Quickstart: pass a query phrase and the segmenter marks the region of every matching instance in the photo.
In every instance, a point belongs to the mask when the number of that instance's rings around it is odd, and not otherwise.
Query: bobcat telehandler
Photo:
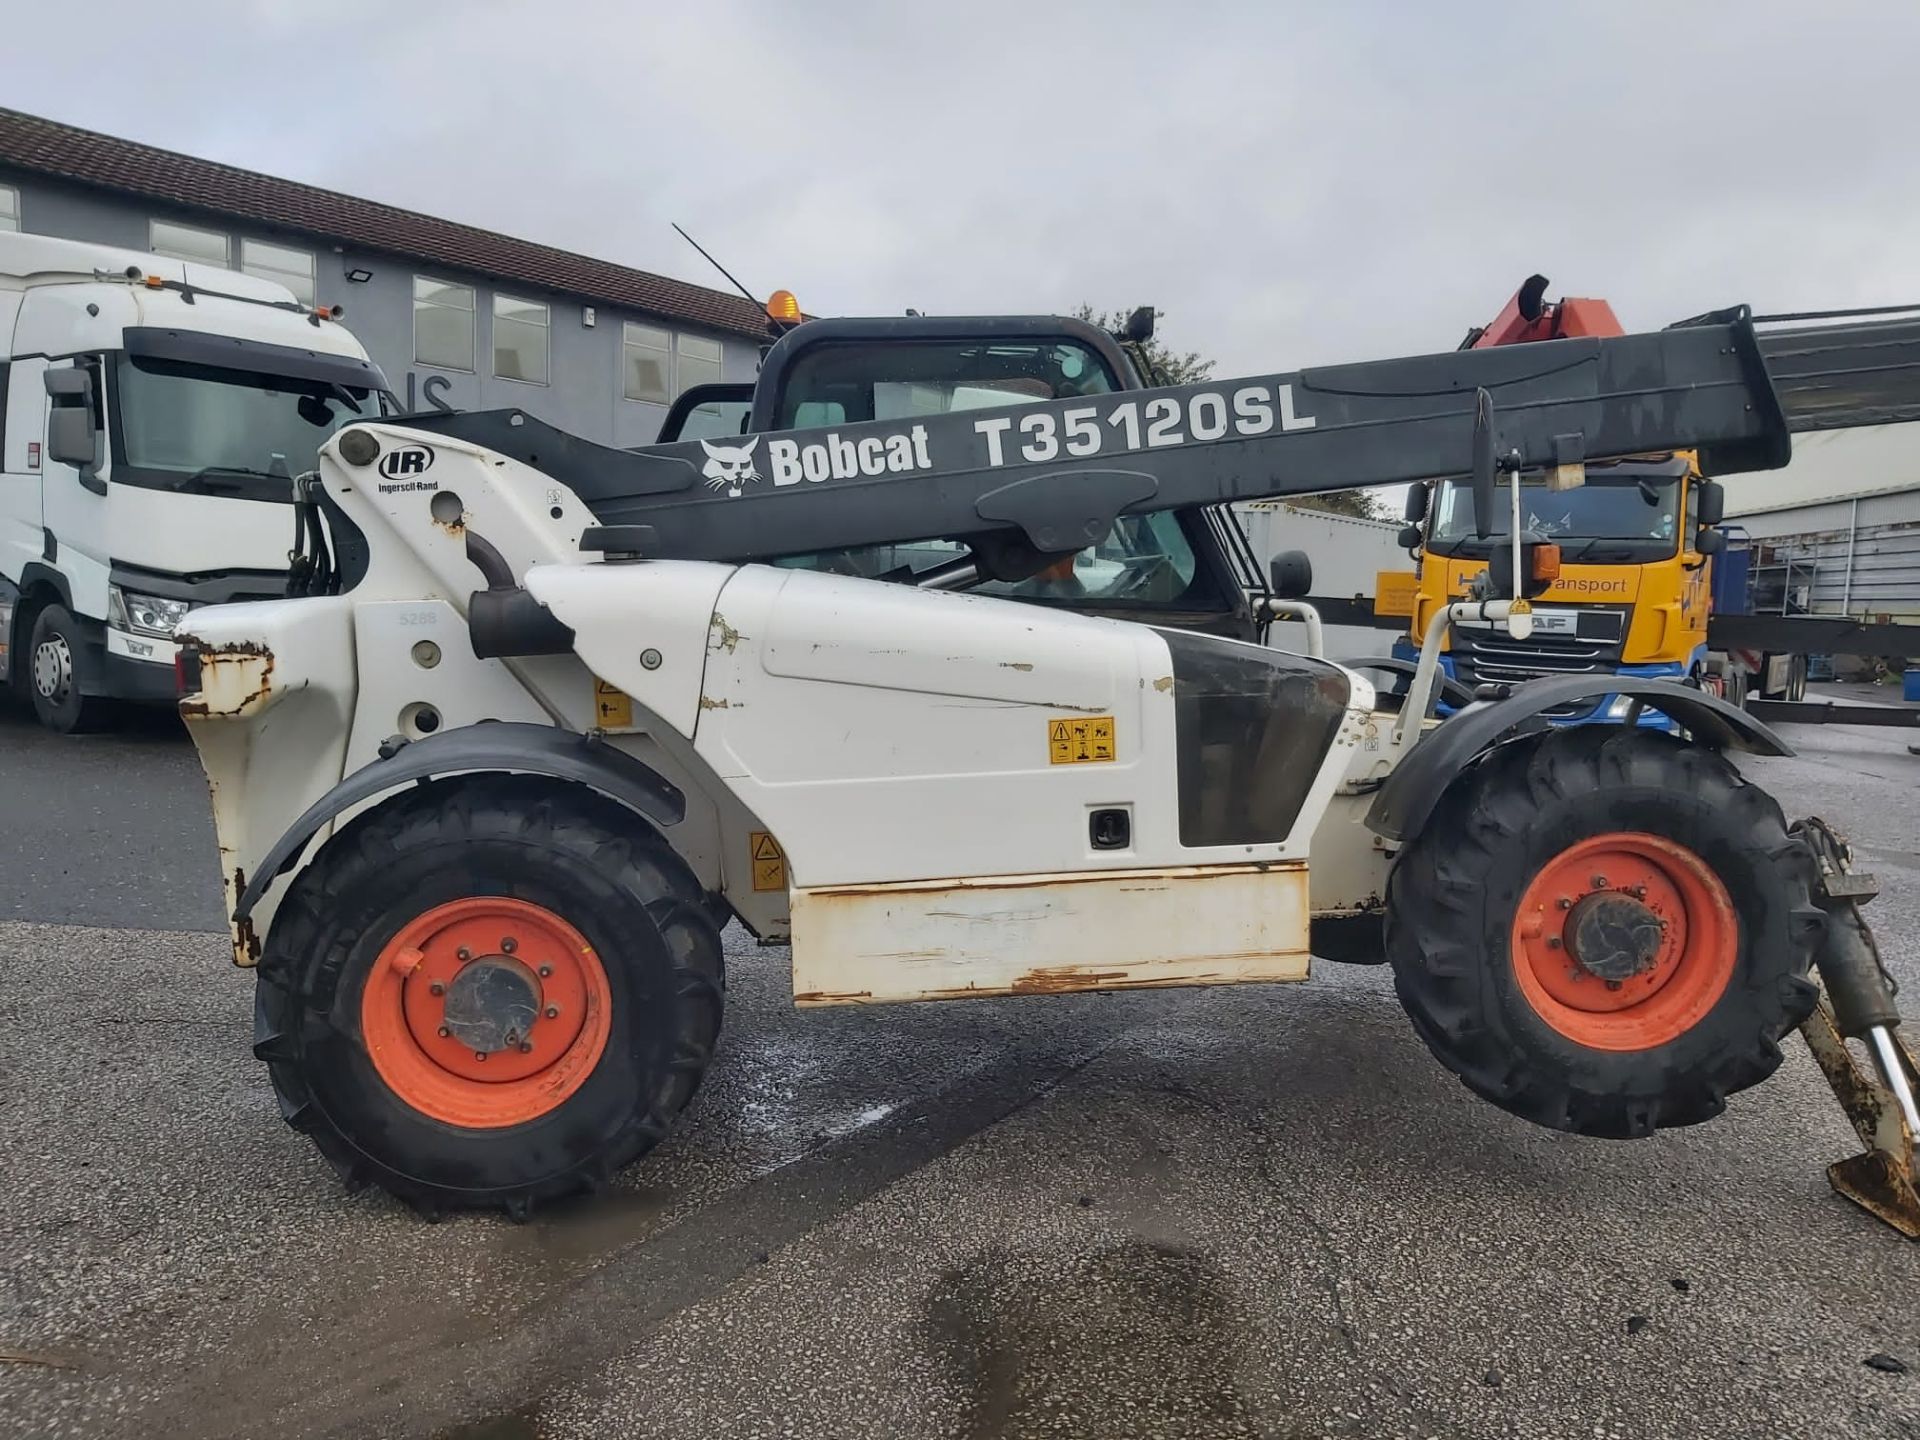
[[[1381,916],[1399,996],[1431,1051],[1478,1094],[1543,1126],[1620,1138],[1707,1119],[1778,1066],[1785,1032],[1802,1026],[1868,1148],[1829,1170],[1835,1187],[1910,1234],[1920,1234],[1911,1160],[1916,1075],[1843,843],[1817,820],[1794,825],[1722,752],[1787,753],[1770,730],[1712,696],[1664,682],[1570,675],[1475,697],[1438,723],[1439,644],[1453,622],[1495,623],[1522,637],[1558,552],[1514,520],[1473,596],[1437,614],[1396,698],[1339,664],[1205,631],[1298,611],[1299,567],[1277,565],[1277,595],[1195,607],[1226,501],[1467,474],[1484,534],[1535,470],[1577,485],[1586,460],[1660,448],[1696,448],[1719,475],[1783,464],[1794,428],[1743,309],[1644,335],[1558,341],[1145,390],[1111,338],[1062,320],[809,322],[774,345],[740,420],[714,395],[699,422],[715,433],[623,453],[578,441],[515,411],[372,422],[343,429],[298,486],[294,598],[195,611],[179,659],[183,711],[209,776],[238,963],[257,968],[256,1042],[283,1109],[352,1186],[374,1182],[422,1209],[530,1206],[600,1182],[662,1139],[709,1063],[722,1014],[719,926],[730,913],[763,939],[790,938],[795,1002],[814,1005],[1304,979],[1312,919]],[[1913,365],[1920,333],[1835,328],[1795,362],[1802,380]],[[1541,717],[1596,684],[1659,707],[1685,731],[1550,728]],[[856,342],[893,325],[885,367]]]

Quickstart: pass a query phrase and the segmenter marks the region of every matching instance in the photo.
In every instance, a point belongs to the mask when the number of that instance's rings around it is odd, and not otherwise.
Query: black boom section
[[[758,434],[619,451],[575,439],[515,411],[407,420],[523,460],[572,488],[603,523],[582,546],[657,557],[740,561],[829,548],[1016,529],[1044,552],[1073,551],[1100,538],[1119,514],[1462,474],[1471,462],[1476,389],[1493,399],[1498,450],[1532,466],[1674,448],[1698,448],[1710,473],[1727,474],[1785,464],[1791,444],[1744,310],[1660,332],[1607,339],[1572,339],[808,430]]]
[[[1820,325],[1795,325],[1761,330],[1757,341],[1791,429],[1797,432],[1905,422],[1920,419],[1920,317],[1892,320],[1848,320]]]
[[[1285,839],[1292,830],[1343,717],[1352,690],[1348,675],[1334,664],[1215,637],[1156,627],[1171,652],[1177,738],[1181,845],[1188,847],[1272,843]]]

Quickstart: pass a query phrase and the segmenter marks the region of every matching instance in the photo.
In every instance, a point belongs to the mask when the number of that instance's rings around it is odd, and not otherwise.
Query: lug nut
[[[430,986],[430,993],[436,997],[444,995],[447,987],[441,981],[434,981]]]
[[[1558,901],[1558,908],[1564,911],[1573,908],[1574,901],[1568,897],[1561,897]]]
[[[1549,937],[1547,940],[1547,945],[1549,949],[1560,949],[1562,944],[1561,940],[1557,937]]]
[[[451,1033],[449,1028],[445,1026],[438,1027],[438,1035],[442,1038],[449,1038]]]
[[[487,1052],[478,1051],[474,1051],[474,1057],[476,1061],[484,1062],[488,1057]]]
[[[466,962],[472,959],[472,952],[468,947],[462,946],[456,950],[456,958],[461,962]]]
[[[501,949],[503,954],[511,954],[515,952],[517,948],[517,941],[512,937],[504,937],[501,942]]]
[[[1622,987],[1622,982],[1610,979],[1605,982],[1606,988],[1610,991],[1618,992]]]
[[[522,1041],[518,1047],[519,1051],[524,1054],[531,1053],[533,1047],[531,1042]]]
[[[545,1009],[544,1014],[547,1019],[557,1019],[560,1013],[557,1006],[550,1006]]]
[[[1593,890],[1603,890],[1608,888],[1608,879],[1603,875],[1593,875],[1590,880],[1590,885]]]
[[[542,978],[550,978],[553,973],[553,966],[544,964],[538,967],[538,975]]]

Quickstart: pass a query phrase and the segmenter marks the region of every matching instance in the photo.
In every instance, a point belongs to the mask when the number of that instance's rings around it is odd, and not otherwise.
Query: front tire
[[[1824,920],[1809,898],[1814,863],[1804,847],[1788,837],[1778,805],[1718,755],[1662,733],[1586,725],[1505,744],[1457,779],[1389,876],[1387,944],[1401,1002],[1434,1055],[1476,1093],[1542,1126],[1593,1136],[1634,1137],[1720,1114],[1727,1096],[1767,1078],[1781,1061],[1778,1039],[1808,1015],[1818,992],[1807,976]]]
[[[83,696],[81,678],[87,641],[84,630],[68,610],[58,603],[47,604],[36,614],[31,630],[24,672],[25,687],[37,717],[44,727],[62,735],[97,729],[106,718],[107,704],[102,698]]]
[[[497,1208],[522,1219],[534,1204],[594,1186],[659,1142],[694,1093],[714,1050],[723,1006],[720,942],[693,877],[665,842],[624,809],[593,793],[527,776],[484,775],[433,782],[369,812],[336,835],[295,879],[268,935],[257,975],[255,1055],[267,1062],[284,1117],[310,1137],[351,1187],[371,1181],[420,1209]]]

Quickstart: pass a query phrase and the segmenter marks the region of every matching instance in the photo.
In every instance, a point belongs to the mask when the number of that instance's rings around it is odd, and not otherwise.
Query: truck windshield
[[[1677,552],[1682,469],[1672,464],[1588,467],[1586,483],[1570,489],[1551,490],[1540,476],[1522,476],[1521,513],[1524,527],[1561,543],[1565,561],[1645,561]],[[1470,486],[1465,480],[1441,482],[1427,550],[1440,555],[1486,555],[1492,542],[1477,538]],[[1492,527],[1494,536],[1506,536],[1510,531],[1511,493],[1503,482],[1498,493]]]
[[[319,445],[344,424],[381,413],[379,397],[370,389],[123,354],[116,367],[116,417],[112,429],[116,480],[187,492],[291,500],[286,477],[312,468]]]

